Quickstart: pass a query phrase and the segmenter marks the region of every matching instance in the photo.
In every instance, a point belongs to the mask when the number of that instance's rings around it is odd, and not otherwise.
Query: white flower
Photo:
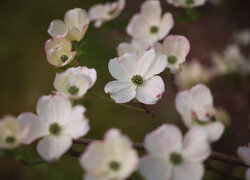
[[[5,116],[1,119],[0,120],[0,149],[13,149],[17,147],[24,142],[28,135],[30,131],[30,130],[29,126],[27,126],[21,127],[18,121],[17,121],[15,117],[8,115],[6,116]]]
[[[72,139],[77,139],[85,135],[88,131],[90,127],[86,118],[83,113],[85,112],[85,108],[79,105],[72,107],[70,100],[62,96],[56,95],[50,95],[46,96],[42,96],[38,101],[36,109],[37,109],[37,115],[29,112],[23,113],[18,117],[18,119],[22,126],[29,125],[31,131],[29,136],[24,143],[29,144],[35,140],[39,138],[44,137],[39,142],[37,146],[37,150],[39,154],[44,160],[49,161],[57,160],[71,147],[72,143]]]
[[[161,40],[167,35],[172,28],[174,24],[174,21],[171,13],[165,13],[161,18],[162,11],[159,0],[148,0],[143,3],[141,7],[141,11],[140,13],[133,16],[127,28],[127,33],[135,39],[143,40],[148,42],[151,43]]]
[[[243,161],[247,166],[250,166],[250,143],[248,146],[238,147],[237,152],[238,155]],[[250,180],[250,168],[248,168],[245,175],[246,179],[246,180]]]
[[[209,143],[207,141],[207,135],[203,129],[195,127],[189,130],[183,139],[182,134],[176,125],[165,124],[160,127],[151,133],[146,136],[144,143],[147,151],[149,155],[143,157],[140,162],[139,169],[140,172],[146,180],[201,180],[203,176],[204,172],[204,167],[202,162],[207,159],[211,152]]]
[[[61,67],[66,65],[70,63],[74,58],[77,53],[76,51],[72,52],[72,45],[70,41],[66,38],[62,37],[55,37],[46,41],[45,46],[45,50],[48,62],[53,65],[57,67]]]
[[[110,179],[124,180],[128,178],[136,169],[139,161],[138,156],[136,150],[133,149],[132,144],[130,140],[127,136],[121,134],[121,132],[117,129],[110,129],[106,134],[103,141],[97,141],[90,144],[85,152],[80,159],[81,166],[85,169],[86,173],[85,176],[85,180],[112,180]]]
[[[166,56],[168,60],[168,66],[167,66],[171,71],[173,73],[178,72],[181,70],[181,66],[184,61],[185,63],[185,61],[190,49],[190,45],[189,42],[186,37],[179,35],[169,35],[164,41],[162,45],[159,44],[161,43],[157,43],[154,45],[157,52],[162,54],[166,55]]]
[[[180,7],[189,8],[194,7],[201,6],[205,4],[206,0],[167,0],[168,3],[174,5],[176,7]]]
[[[80,8],[74,8],[76,9],[72,9],[66,12],[64,19],[64,21],[60,20],[53,20],[50,24],[48,31],[49,34],[53,37],[59,36],[66,37],[72,41],[74,40],[79,41],[82,39],[86,32],[90,21],[88,15],[86,11]]]
[[[78,66],[80,67],[75,67],[69,68],[65,71],[61,73],[56,74],[56,76],[54,82],[54,86],[57,91],[62,94],[69,97],[74,98],[80,98],[84,95],[85,95],[88,90],[89,89],[93,86],[96,81],[97,77],[97,74],[95,69],[90,69],[86,67],[84,67]]]
[[[165,90],[164,83],[161,77],[154,75],[161,73],[165,69],[167,65],[167,61],[165,55],[156,55],[154,48],[146,51],[142,57],[140,57],[133,53],[127,53],[122,56],[118,58],[111,59],[109,63],[109,70],[112,76],[118,80],[112,81],[107,84],[104,89],[106,93],[109,93],[112,99],[114,99],[118,103],[125,103],[130,101],[135,98],[142,103],[147,104],[155,104],[162,96]]]
[[[180,87],[182,89],[190,88],[192,86],[198,83],[204,83],[209,82],[212,78],[212,74],[210,70],[202,65],[198,60],[195,59],[191,61],[191,62],[183,64],[181,68],[181,73],[177,73],[175,76],[175,81],[179,88]]]
[[[234,41],[235,41],[241,45],[244,45],[245,46],[250,44],[250,29],[243,29],[245,30],[238,31],[234,33],[233,32],[233,37]]]
[[[138,55],[140,57],[148,50],[151,48],[151,45],[147,42],[139,40],[132,40],[131,43],[124,42],[119,44],[117,48],[117,53],[119,57],[125,54],[126,53],[134,53]]]
[[[125,0],[118,0],[115,2],[103,4],[99,4],[95,5],[89,9],[89,14],[91,21],[95,21],[94,26],[97,27],[101,27],[104,22],[111,20],[117,17],[121,12],[124,9],[126,2]]]
[[[202,84],[198,84],[189,90],[182,91],[177,94],[175,102],[176,104],[176,108],[177,110],[180,114],[181,115],[185,125],[189,128],[194,127],[192,126],[197,126],[201,127],[207,131],[208,135],[208,140],[211,142],[217,141],[222,135],[224,131],[224,126],[221,122],[220,123],[216,117],[216,111],[213,105],[213,98],[209,88]]]

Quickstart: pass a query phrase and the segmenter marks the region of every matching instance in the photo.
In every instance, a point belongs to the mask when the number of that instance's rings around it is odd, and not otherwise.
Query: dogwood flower
[[[191,61],[191,62],[183,64],[181,68],[181,73],[177,73],[175,76],[175,83],[182,89],[190,88],[192,86],[198,83],[205,83],[209,82],[212,78],[212,74],[210,70],[202,65],[198,60],[195,59]]]
[[[168,60],[168,64],[167,66],[173,74],[174,73],[178,72],[181,70],[181,66],[184,61],[185,63],[185,61],[190,49],[190,45],[189,42],[186,37],[179,35],[169,35],[164,41],[162,45],[160,43],[156,43],[155,47],[158,53],[165,54]]]
[[[86,68],[88,67],[84,67],[78,66],[80,67],[75,67],[69,68],[65,71],[61,73],[56,74],[56,76],[54,82],[54,86],[57,91],[62,94],[69,97],[74,98],[81,98],[94,84],[96,82],[97,76],[96,70],[92,68],[92,69]]]
[[[133,149],[132,144],[129,138],[121,133],[118,129],[110,129],[106,134],[103,141],[97,141],[90,144],[84,154],[81,156],[80,161],[81,166],[85,169],[86,173],[85,176],[85,180],[112,180],[110,179],[124,180],[128,178],[136,169],[138,164],[139,159],[136,150]]]
[[[19,123],[16,119],[15,117],[8,115],[6,116],[4,116],[0,121],[0,149],[13,149],[17,147],[24,142],[26,137],[27,138],[29,131],[30,130],[28,126],[22,127],[21,127]]]
[[[72,143],[72,139],[77,139],[83,136],[88,132],[89,128],[88,119],[84,116],[85,108],[79,105],[72,107],[70,100],[65,97],[58,95],[50,95],[46,96],[43,96],[39,99],[36,107],[38,115],[36,115],[30,112],[26,112],[21,114],[18,119],[22,126],[30,126],[30,135],[26,139],[24,143],[29,144],[37,139],[42,138],[39,142],[37,146],[37,150],[39,154],[44,160],[49,161],[57,160],[71,147]]]
[[[195,127],[188,131],[184,138],[179,128],[174,125],[165,124],[160,127],[146,136],[144,143],[146,149],[149,155],[142,157],[139,167],[139,171],[146,180],[201,180],[203,176],[204,172],[204,167],[202,162],[207,159],[211,152],[209,143],[207,141],[207,135],[203,129]]]
[[[55,37],[46,41],[45,46],[45,50],[48,62],[53,65],[57,67],[62,67],[70,63],[74,58],[77,53],[76,51],[72,52],[72,45],[70,41],[66,38],[62,37]]]
[[[151,43],[161,40],[167,35],[172,28],[174,24],[174,22],[173,17],[171,13],[165,13],[161,18],[162,11],[161,7],[160,2],[159,0],[148,0],[143,3],[141,7],[141,11],[140,13],[133,16],[127,28],[127,33],[135,39],[143,40],[148,42]]]
[[[154,75],[161,73],[165,69],[167,65],[167,61],[165,55],[156,55],[154,48],[146,51],[142,57],[140,57],[133,53],[126,53],[122,56],[118,58],[111,59],[109,63],[109,70],[112,76],[118,80],[109,82],[104,88],[105,92],[110,94],[111,98],[115,100],[118,103],[125,103],[131,101],[134,97],[140,102],[146,104],[155,104],[162,96],[165,90],[164,83],[161,77]]]
[[[176,7],[180,7],[189,8],[194,7],[201,6],[205,4],[206,0],[167,0],[168,3],[171,4]]]
[[[233,33],[233,37],[234,41],[241,45],[245,46],[250,44],[250,29],[244,29],[240,31],[238,31]]]
[[[119,57],[125,54],[126,53],[134,53],[136,54],[140,57],[148,50],[152,47],[151,46],[148,42],[137,40],[132,40],[131,43],[124,42],[119,44],[117,48],[117,53]]]
[[[222,135],[224,131],[224,125],[217,119],[216,115],[216,111],[213,105],[213,98],[209,88],[202,84],[198,84],[188,90],[182,91],[177,94],[175,102],[176,104],[176,108],[177,110],[180,114],[181,115],[185,125],[189,128],[196,126],[202,127],[208,134],[208,141],[211,142],[217,141]]]
[[[247,146],[238,147],[237,152],[238,155],[246,165],[250,167],[250,144]],[[246,180],[250,180],[250,168],[248,168],[245,175],[246,179]]]
[[[72,9],[66,12],[64,19],[64,21],[60,20],[53,20],[50,24],[48,31],[48,32],[52,37],[63,36],[61,37],[66,37],[72,41],[77,40],[75,41],[80,41],[84,36],[88,28],[89,23],[90,21],[88,15],[86,11],[80,8],[74,8],[76,9]]]
[[[99,4],[95,5],[89,9],[89,14],[91,21],[95,21],[94,26],[97,27],[101,27],[103,23],[111,20],[115,18],[120,15],[121,11],[124,9],[126,2],[125,0],[118,0],[115,2],[103,4]]]

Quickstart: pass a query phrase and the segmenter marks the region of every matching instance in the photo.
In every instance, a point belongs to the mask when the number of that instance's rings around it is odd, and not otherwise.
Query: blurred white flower
[[[118,58],[111,59],[109,63],[109,70],[112,76],[117,80],[109,82],[104,88],[105,92],[110,94],[111,98],[115,100],[118,103],[125,103],[131,101],[134,97],[140,102],[146,104],[155,104],[162,96],[165,90],[164,82],[161,77],[155,75],[163,72],[167,65],[167,58],[163,55],[156,55],[154,48],[150,50],[146,51],[142,57],[140,57],[134,53],[127,53],[122,56]]]
[[[72,143],[72,139],[77,139],[83,136],[88,132],[89,128],[88,119],[84,116],[85,108],[79,105],[72,107],[70,100],[65,97],[57,95],[50,95],[46,96],[42,96],[38,101],[36,109],[38,115],[28,112],[22,113],[18,118],[18,119],[22,126],[30,126],[30,135],[26,138],[24,143],[29,144],[37,139],[44,137],[39,142],[37,146],[37,150],[39,154],[44,160],[49,161],[57,160],[71,147]]]
[[[241,45],[245,46],[250,44],[250,29],[243,29],[245,30],[238,31],[234,33],[233,34],[233,38],[235,42]]]
[[[207,141],[207,134],[203,129],[196,127],[193,128],[188,131],[184,138],[183,137],[181,132],[177,126],[168,124],[165,124],[160,127],[146,136],[144,143],[147,151],[149,155],[143,157],[140,162],[139,169],[140,172],[146,180],[201,180],[203,176],[204,172],[204,167],[202,162],[207,159],[211,152],[209,143]]]
[[[65,71],[61,73],[56,74],[56,76],[54,82],[54,86],[57,91],[62,94],[68,97],[75,98],[77,99],[83,97],[86,93],[94,84],[96,82],[97,76],[96,70],[94,68],[90,69],[86,67],[84,67],[78,66],[80,67],[75,67],[69,68]]]
[[[136,169],[138,164],[139,159],[136,150],[133,149],[132,144],[129,138],[121,133],[118,129],[110,129],[106,134],[103,141],[97,141],[90,144],[85,152],[80,159],[81,166],[85,169],[86,173],[85,176],[85,180],[109,180],[113,179],[120,180],[124,180],[128,178]]]
[[[161,7],[160,2],[159,0],[148,0],[143,3],[141,7],[141,11],[140,13],[133,16],[127,28],[127,33],[135,39],[140,40],[146,41],[150,43],[153,43],[157,41],[161,40],[167,35],[174,25],[174,22],[173,17],[171,13],[165,13],[162,17],[162,11]]]
[[[60,20],[53,20],[50,24],[48,31],[48,32],[52,37],[63,36],[61,37],[66,37],[72,41],[74,40],[79,41],[83,38],[88,28],[89,23],[90,21],[88,15],[86,11],[80,8],[74,8],[76,9],[72,9],[66,12],[64,19],[64,21]]]
[[[15,117],[8,115],[6,116],[5,116],[1,119],[0,120],[0,149],[13,149],[17,147],[24,142],[27,137],[29,134],[30,130],[29,126],[20,127],[19,121],[17,121]]]
[[[125,54],[126,53],[134,53],[138,55],[140,57],[148,50],[151,48],[151,45],[147,42],[139,40],[132,40],[131,43],[124,42],[119,44],[117,48],[117,53],[119,57]]]
[[[213,98],[209,88],[206,86],[202,84],[198,84],[188,90],[182,91],[177,94],[175,102],[176,104],[176,108],[177,110],[180,114],[181,115],[185,125],[189,128],[196,126],[203,127],[201,128],[205,129],[208,134],[208,141],[213,142],[218,140],[222,135],[224,131],[224,126],[221,122],[217,120],[216,113],[216,111],[213,105]]]
[[[185,61],[190,49],[190,45],[189,42],[186,37],[179,35],[169,35],[164,41],[162,45],[160,43],[156,43],[154,46],[157,52],[162,54],[166,55],[168,61],[168,65],[167,66],[173,74],[174,73],[178,72],[181,70],[181,66],[184,61],[185,63]]]
[[[74,58],[77,53],[76,51],[72,52],[72,45],[70,41],[67,38],[63,37],[55,37],[46,41],[45,46],[45,50],[48,62],[53,65],[57,67],[62,67],[70,63]]]
[[[250,166],[250,144],[247,146],[238,147],[237,152],[238,155],[247,166]],[[248,168],[245,175],[246,179],[246,180],[250,180],[250,168]]]
[[[121,11],[124,9],[126,2],[125,0],[118,0],[115,2],[103,4],[99,4],[95,5],[89,9],[89,14],[91,21],[95,21],[94,26],[97,27],[101,27],[103,23],[111,20],[115,18],[120,15]]]
[[[201,6],[205,4],[206,0],[167,0],[168,3],[174,5],[176,7],[180,7],[189,8],[194,7]]]
[[[181,73],[177,73],[175,76],[175,81],[179,88],[180,87],[182,89],[190,88],[192,86],[198,83],[205,83],[209,82],[212,78],[212,74],[210,70],[205,67],[196,59],[195,59],[191,61],[191,62],[183,64],[181,67]]]

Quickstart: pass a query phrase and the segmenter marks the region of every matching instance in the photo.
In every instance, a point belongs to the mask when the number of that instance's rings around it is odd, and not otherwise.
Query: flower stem
[[[21,163],[25,165],[29,165],[27,166],[32,165],[36,165],[41,164],[46,162],[42,160],[31,162],[29,162],[24,160],[20,160]]]

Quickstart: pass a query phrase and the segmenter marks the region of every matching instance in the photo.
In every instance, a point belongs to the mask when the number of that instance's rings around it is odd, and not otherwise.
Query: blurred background
[[[0,20],[1,24],[0,37],[0,116],[11,114],[17,116],[22,112],[31,111],[35,113],[37,100],[42,95],[50,94],[53,89],[53,83],[56,71],[61,73],[62,69],[57,69],[48,63],[45,56],[44,47],[45,41],[51,37],[46,33],[50,22],[55,19],[62,19],[67,10],[77,7],[88,9],[94,4],[109,2],[104,0],[32,0],[14,1],[0,0]],[[250,28],[250,2],[243,0],[225,0],[221,3],[207,2],[205,6],[199,7],[191,19],[187,18],[185,10],[174,8],[164,0],[161,0],[163,12],[169,11],[174,14],[175,25],[171,33],[185,35],[191,43],[191,50],[188,57],[187,62],[194,58],[198,59],[208,69],[212,64],[211,56],[215,52],[223,52],[228,45],[233,42],[232,35],[235,31]],[[224,108],[229,114],[231,118],[231,122],[222,139],[213,145],[213,149],[218,152],[235,155],[236,147],[249,143],[250,81],[249,74],[239,75],[235,72],[234,75],[224,75],[216,76],[208,82],[214,96],[215,106]],[[107,65],[109,60],[117,56],[116,47],[121,42],[130,40],[129,36],[125,34],[124,28],[133,14],[139,12],[140,5],[144,0],[127,0],[127,6],[118,18],[106,24],[101,28],[97,29],[91,25],[84,39],[85,44],[83,47],[82,64],[97,70],[98,78],[93,90],[107,97],[104,92],[103,88],[112,78],[108,71]],[[89,138],[101,139],[105,131],[112,127],[119,128],[135,142],[142,142],[144,135],[157,127],[162,123],[147,114],[122,107],[104,100],[90,92],[79,102],[87,107],[87,116],[90,121],[91,129],[87,136]],[[82,179],[83,171],[80,166],[77,158],[66,155],[57,162],[27,166],[10,157],[0,157],[0,180],[7,180],[41,180],[64,180],[68,179],[75,180]],[[186,130],[179,115],[176,111],[174,102],[176,94],[168,74],[163,71],[162,76],[166,84],[166,92],[163,97],[155,106],[146,106],[157,115],[158,119],[167,122],[178,124],[184,131]],[[35,161],[40,159],[36,152],[35,143],[28,147],[24,146],[20,149],[25,152],[29,161]],[[225,170],[231,169],[237,175],[243,175],[244,169],[211,161],[217,166]],[[208,170],[204,179],[226,179]],[[242,47],[242,53],[249,59],[249,45]],[[83,151],[84,146],[77,146],[76,149]],[[134,106],[139,106],[135,103],[129,103]]]

